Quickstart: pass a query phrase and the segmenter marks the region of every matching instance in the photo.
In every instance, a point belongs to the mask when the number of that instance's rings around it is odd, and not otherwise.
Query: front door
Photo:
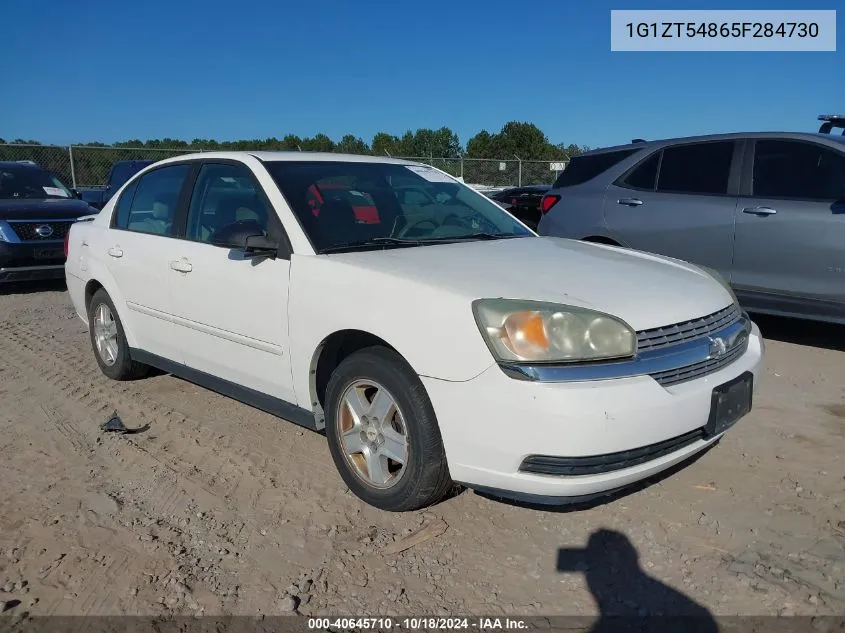
[[[257,228],[271,235],[280,235],[281,224],[250,169],[245,164],[206,162],[199,170],[188,208],[185,239],[179,243],[179,250],[169,263],[171,279],[170,287],[174,326],[182,346],[184,363],[192,368],[295,404],[289,356],[287,305],[288,301],[290,262],[285,259],[246,259],[232,238],[239,230]]]

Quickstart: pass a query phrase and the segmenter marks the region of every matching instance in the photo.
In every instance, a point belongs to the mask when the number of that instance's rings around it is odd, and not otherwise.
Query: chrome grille
[[[38,222],[20,221],[10,220],[9,224],[17,235],[21,241],[45,241],[49,240],[56,241],[63,240],[68,232],[73,221],[71,220],[51,220]],[[43,227],[49,226],[51,231],[49,235],[43,236],[36,230]]]
[[[723,368],[739,358],[747,350],[748,344],[747,338],[742,344],[737,346],[722,356],[695,363],[680,368],[649,374],[653,379],[663,386],[669,386],[701,377],[715,372]]]
[[[710,335],[710,334],[734,323],[742,316],[738,307],[734,304],[724,309],[703,317],[671,325],[641,331],[637,332],[637,352],[654,350]]]

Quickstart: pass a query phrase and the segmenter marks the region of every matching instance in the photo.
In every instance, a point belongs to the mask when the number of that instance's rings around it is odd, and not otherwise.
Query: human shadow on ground
[[[597,602],[600,615],[589,633],[615,633],[623,631],[652,631],[664,633],[717,633],[720,629],[709,610],[681,592],[648,575],[640,566],[638,551],[623,533],[607,529],[600,529],[592,533],[585,548],[562,548],[558,550],[556,570],[563,573],[583,573],[590,591]]]

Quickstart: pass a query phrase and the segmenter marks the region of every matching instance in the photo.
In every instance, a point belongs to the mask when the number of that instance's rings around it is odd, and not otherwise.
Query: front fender
[[[494,364],[494,360],[475,323],[469,299],[432,287],[385,273],[363,272],[353,266],[332,262],[329,258],[309,256],[295,257],[291,269],[289,302],[290,354],[294,388],[298,402],[311,402],[310,373],[315,352],[330,335],[341,330],[360,330],[382,339],[404,357],[416,374],[450,381],[465,381],[474,378]]]

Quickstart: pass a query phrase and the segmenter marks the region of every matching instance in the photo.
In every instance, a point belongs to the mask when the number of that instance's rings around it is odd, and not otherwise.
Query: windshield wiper
[[[376,237],[365,240],[347,242],[336,244],[320,249],[320,253],[331,253],[382,246],[419,246],[423,245],[456,243],[471,240],[496,240],[527,236],[511,234],[495,234],[480,232],[467,235],[418,238],[413,239],[394,237]]]
[[[336,244],[320,249],[320,253],[327,253],[371,247],[390,245],[418,245],[424,243],[424,240],[412,239],[407,239],[391,237],[375,237],[370,239],[340,243]]]
[[[480,240],[492,240],[507,239],[519,237],[525,237],[529,234],[524,235],[512,234],[495,234],[484,232],[479,232],[466,235],[458,236],[452,236],[447,238],[443,238],[444,240],[455,241]]]

